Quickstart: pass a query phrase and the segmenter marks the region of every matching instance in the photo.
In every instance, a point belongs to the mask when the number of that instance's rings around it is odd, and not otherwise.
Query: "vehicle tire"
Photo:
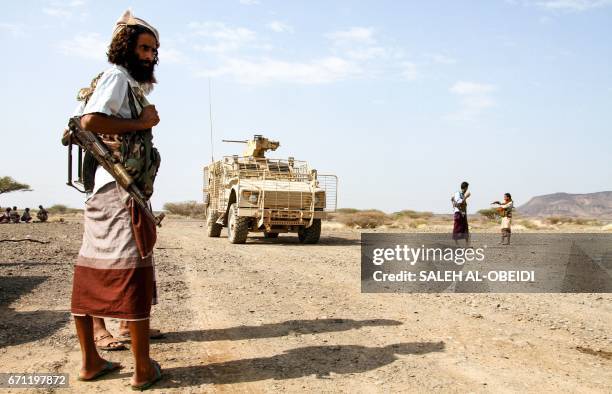
[[[215,223],[219,216],[218,214],[212,212],[210,208],[207,209],[206,223],[206,227],[207,231],[206,232],[208,237],[220,237],[221,232],[223,227],[221,224]]]
[[[241,244],[245,243],[249,232],[250,217],[242,217],[238,216],[238,208],[235,203],[230,206],[229,212],[228,225],[228,237],[229,241],[233,244]]]
[[[298,236],[300,243],[307,244],[315,244],[319,242],[321,231],[321,219],[314,219],[312,224],[309,228],[301,227],[298,231]]]
[[[265,238],[269,239],[278,238],[279,234],[280,233],[268,232],[264,232],[264,238]]]

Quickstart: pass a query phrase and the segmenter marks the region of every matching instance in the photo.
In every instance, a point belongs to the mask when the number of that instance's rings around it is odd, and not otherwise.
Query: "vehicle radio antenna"
[[[209,94],[209,116],[210,130],[211,162],[214,162],[214,154],[213,135],[213,129],[212,108],[212,104],[211,83],[211,79],[209,76],[208,80]]]

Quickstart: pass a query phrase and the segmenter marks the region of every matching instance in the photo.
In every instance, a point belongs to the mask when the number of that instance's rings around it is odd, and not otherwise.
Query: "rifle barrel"
[[[247,141],[245,140],[222,140],[222,142],[240,143],[247,143]]]

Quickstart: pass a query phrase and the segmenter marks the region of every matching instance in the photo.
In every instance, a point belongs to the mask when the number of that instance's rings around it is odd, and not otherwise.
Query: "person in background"
[[[44,209],[42,205],[39,205],[39,209],[37,213],[37,219],[41,222],[46,222],[48,219],[48,211]]]
[[[10,218],[11,222],[16,224],[20,223],[20,216],[17,210],[17,208],[15,205],[12,209],[12,210],[10,213]]]
[[[11,213],[11,208],[9,207],[7,207],[5,211],[0,217],[0,223],[10,223]]]
[[[29,208],[25,208],[24,212],[21,217],[21,221],[22,221],[26,223],[31,223],[29,222],[33,219],[32,218],[30,214],[30,210]]]
[[[511,229],[512,216],[513,204],[512,198],[510,193],[505,193],[503,203],[499,201],[495,201],[491,204],[498,206],[498,212],[502,218],[501,227],[501,240],[500,244],[505,245],[510,245]],[[506,240],[506,242],[503,241]]]
[[[469,183],[465,181],[461,183],[459,191],[455,192],[451,199],[454,212],[453,235],[456,245],[459,239],[465,239],[466,246],[470,246],[470,238],[468,221],[467,216],[467,199],[472,195],[468,191]]]

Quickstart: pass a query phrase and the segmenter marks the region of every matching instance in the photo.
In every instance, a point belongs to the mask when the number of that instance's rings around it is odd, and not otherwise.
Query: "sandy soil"
[[[156,253],[160,302],[153,310],[152,325],[166,331],[166,338],[152,343],[152,355],[163,366],[165,378],[155,389],[165,392],[274,392],[279,391],[350,392],[431,391],[454,392],[612,392],[612,295],[608,294],[485,294],[360,294],[359,232],[327,228],[319,245],[299,245],[295,236],[287,235],[275,240],[251,237],[246,245],[230,245],[224,235],[221,239],[206,239],[202,222],[169,219],[160,231]],[[76,380],[80,364],[80,354],[69,311],[73,262],[80,246],[82,227],[77,220],[61,223],[0,225],[0,239],[31,237],[49,244],[0,242],[0,372],[61,372],[70,374],[70,392],[119,392],[128,390],[132,363],[129,351],[103,353],[106,358],[124,363],[124,370],[97,382],[83,383]],[[110,322],[111,330],[116,332],[118,322]]]

